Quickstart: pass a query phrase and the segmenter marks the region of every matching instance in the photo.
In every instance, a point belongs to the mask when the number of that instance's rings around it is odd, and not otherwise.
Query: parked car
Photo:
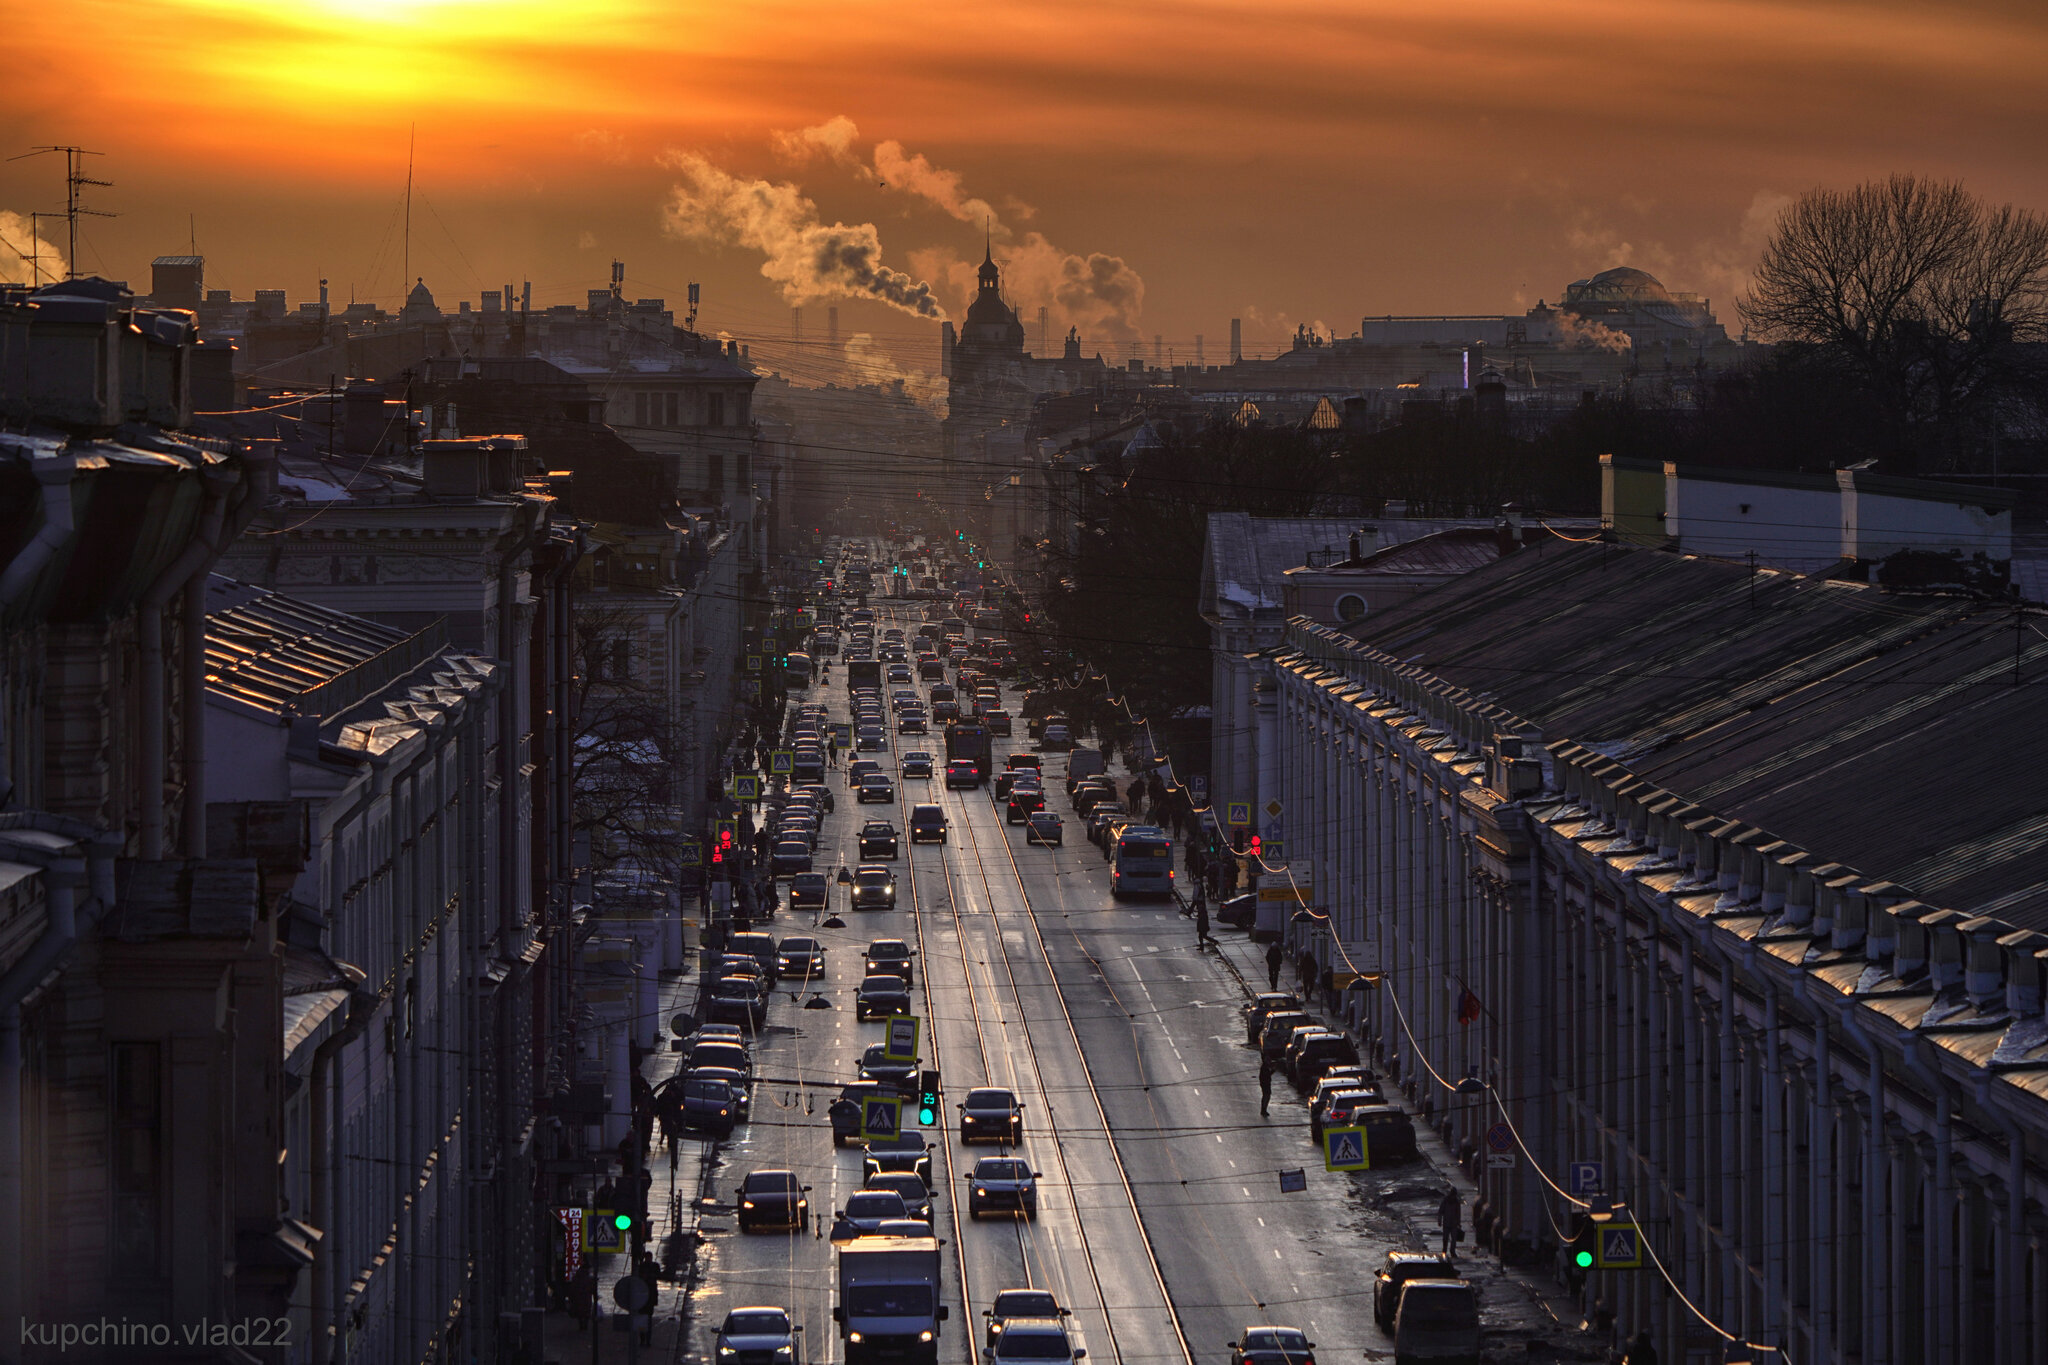
[[[1300,1011],[1301,1002],[1295,994],[1284,992],[1264,992],[1256,995],[1242,1008],[1246,1024],[1246,1041],[1248,1045],[1257,1045],[1267,1016],[1279,1010]]]
[[[901,977],[907,986],[914,984],[914,951],[903,939],[886,938],[873,941],[867,948],[864,959],[865,971],[867,975],[892,974]]]
[[[750,1171],[736,1191],[738,1229],[744,1234],[763,1228],[782,1228],[801,1231],[809,1226],[808,1186],[801,1184],[794,1172],[784,1169]]]
[[[822,979],[825,973],[826,949],[817,939],[804,936],[785,937],[778,946],[777,958],[778,972],[780,976],[809,982]]]
[[[1217,908],[1216,918],[1219,923],[1242,929],[1252,929],[1256,925],[1258,897],[1256,892],[1246,892],[1224,899]]]
[[[1020,1143],[1023,1135],[1022,1105],[1011,1090],[997,1087],[978,1087],[970,1090],[960,1106],[961,1114],[959,1137],[962,1143],[991,1140],[1013,1145]]]
[[[857,856],[860,860],[897,858],[899,835],[895,827],[887,821],[869,821],[862,826],[857,835]]]
[[[1475,1286],[1469,1281],[1417,1278],[1401,1286],[1394,1315],[1393,1333],[1397,1365],[1478,1365],[1481,1346]]]
[[[725,948],[726,954],[744,954],[752,958],[761,968],[770,987],[775,983],[778,970],[778,946],[773,936],[764,932],[750,931],[732,934],[728,937]]]
[[[867,976],[858,988],[855,999],[855,1011],[857,1022],[912,1012],[912,1004],[908,986],[901,977],[886,973]]]
[[[1341,1033],[1316,1035],[1300,1043],[1288,1064],[1289,1076],[1297,1092],[1306,1093],[1325,1070],[1334,1066],[1356,1065],[1361,1061],[1356,1045],[1349,1037]]]
[[[1275,1325],[1247,1326],[1238,1339],[1225,1343],[1230,1351],[1229,1365],[1314,1365],[1314,1345],[1300,1329]]]
[[[1260,1042],[1262,1057],[1276,1064],[1280,1062],[1286,1045],[1294,1029],[1308,1026],[1321,1027],[1320,1021],[1297,1009],[1275,1011],[1267,1017],[1261,1031]]]
[[[1050,846],[1063,846],[1063,828],[1060,816],[1044,809],[1031,813],[1026,823],[1026,843]]]
[[[1381,1267],[1374,1272],[1373,1309],[1375,1321],[1381,1330],[1391,1334],[1401,1287],[1412,1279],[1459,1279],[1459,1275],[1449,1256],[1417,1251],[1389,1250]]]
[[[729,1068],[750,1079],[753,1073],[752,1063],[745,1047],[737,1042],[708,1038],[693,1044],[686,1055],[683,1070],[687,1072],[706,1067]]]
[[[854,909],[876,909],[887,910],[896,908],[897,887],[893,872],[884,864],[859,864],[854,872],[851,902]]]
[[[928,841],[946,843],[948,836],[948,821],[943,807],[935,804],[922,804],[913,806],[908,821],[909,837],[912,844]]]
[[[1004,1289],[996,1295],[989,1309],[982,1310],[987,1322],[985,1330],[985,1348],[992,1348],[1005,1330],[1009,1321],[1013,1319],[1071,1317],[1071,1310],[1060,1306],[1050,1290],[1031,1288]]]
[[[1350,1125],[1365,1129],[1368,1155],[1374,1166],[1414,1159],[1419,1154],[1413,1121],[1405,1111],[1390,1104],[1354,1106],[1350,1113]]]
[[[930,778],[933,774],[933,759],[930,753],[923,751],[913,751],[903,754],[901,762],[901,776],[906,779],[915,778]]]
[[[967,1178],[969,1185],[968,1211],[971,1219],[978,1219],[985,1212],[995,1209],[1015,1209],[1034,1221],[1037,1214],[1037,1197],[1036,1180],[1039,1176],[1024,1159],[1012,1157],[984,1157],[977,1161]]]

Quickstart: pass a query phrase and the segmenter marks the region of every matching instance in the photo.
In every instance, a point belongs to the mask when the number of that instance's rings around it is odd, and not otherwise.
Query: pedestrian
[[[1206,945],[1214,945],[1217,941],[1212,938],[1209,933],[1210,920],[1206,902],[1197,897],[1194,911],[1198,949]]]
[[[1633,1339],[1624,1360],[1624,1365],[1658,1365],[1658,1354],[1655,1348],[1650,1331],[1646,1328],[1639,1331]]]
[[[1262,1056],[1259,1075],[1259,1081],[1261,1093],[1261,1116],[1268,1116],[1275,1066],[1271,1059]]]
[[[1266,956],[1269,980],[1269,990],[1277,991],[1277,985],[1284,958],[1284,952],[1277,938],[1269,946]]]
[[[1462,1200],[1456,1188],[1446,1189],[1439,1207],[1439,1221],[1442,1253],[1447,1256],[1451,1255],[1462,1238]]]

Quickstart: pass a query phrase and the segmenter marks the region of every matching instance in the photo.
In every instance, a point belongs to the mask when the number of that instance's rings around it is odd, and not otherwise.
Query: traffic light
[[[935,1070],[922,1070],[920,1077],[918,1104],[918,1124],[927,1127],[935,1126],[938,1120],[939,1088],[939,1073]]]
[[[1260,836],[1256,834],[1251,834],[1248,840],[1247,851],[1249,856],[1255,858],[1260,856],[1262,841]]]
[[[632,1231],[635,1220],[634,1215],[629,1211],[620,1210],[614,1213],[613,1218],[614,1227],[623,1234],[628,1234]]]
[[[722,864],[726,862],[729,855],[736,851],[736,840],[734,822],[727,820],[720,820],[716,826],[716,836],[711,857],[712,864]]]

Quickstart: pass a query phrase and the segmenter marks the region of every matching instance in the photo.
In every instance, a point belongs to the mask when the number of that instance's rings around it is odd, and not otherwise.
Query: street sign
[[[1512,1151],[1495,1151],[1489,1150],[1486,1154],[1486,1170],[1511,1170],[1516,1167],[1518,1158],[1516,1153]]]
[[[1323,1135],[1327,1170],[1353,1170],[1368,1169],[1370,1165],[1368,1144],[1365,1129],[1358,1127],[1326,1128]]]
[[[862,1136],[866,1138],[895,1138],[901,1133],[900,1114],[902,1099],[894,1097],[869,1096],[862,1100]]]
[[[757,775],[737,775],[733,780],[733,791],[734,799],[746,802],[759,801],[761,793],[761,778]]]
[[[1302,1167],[1278,1172],[1281,1193],[1303,1192],[1307,1189],[1306,1172]]]
[[[787,750],[777,750],[770,753],[770,773],[778,775],[787,775],[793,773],[793,751]]]
[[[750,654],[745,657],[745,668],[747,672],[754,673],[760,672],[762,668],[762,654]]]
[[[586,1234],[586,1246],[591,1254],[614,1254],[625,1250],[625,1231],[617,1226],[615,1211],[610,1209],[593,1209],[588,1211],[585,1222]]]
[[[1494,1123],[1486,1132],[1486,1144],[1493,1152],[1510,1152],[1513,1147],[1513,1135],[1511,1127],[1504,1121]]]
[[[703,849],[700,841],[693,839],[687,839],[681,842],[679,853],[679,866],[686,868],[702,867],[703,863]]]
[[[1247,801],[1233,801],[1226,803],[1226,823],[1235,826],[1248,826],[1251,822],[1251,803]]]
[[[581,1267],[584,1255],[584,1231],[586,1211],[578,1206],[565,1206],[554,1209],[555,1216],[562,1230],[564,1242],[564,1267],[567,1277],[572,1278]]]
[[[1601,1269],[1641,1268],[1643,1262],[1643,1251],[1639,1227],[1633,1224],[1610,1223],[1595,1226],[1595,1266]]]
[[[1284,860],[1284,842],[1278,838],[1269,836],[1264,840],[1260,853],[1263,860],[1270,863],[1277,863]]]
[[[749,678],[744,680],[742,689],[743,694],[749,697],[758,697],[761,692],[761,682],[759,678]]]
[[[1208,795],[1208,781],[1205,775],[1196,774],[1186,778],[1186,784],[1191,801],[1198,806],[1206,803]]]
[[[887,1020],[883,1056],[890,1061],[915,1061],[918,1056],[921,1020],[918,1016],[894,1015]]]
[[[1284,808],[1282,803],[1276,798],[1266,803],[1264,809],[1267,815],[1276,821],[1281,814]]]
[[[652,1306],[655,1299],[654,1288],[646,1279],[636,1274],[622,1276],[614,1285],[613,1296],[616,1305],[630,1313],[646,1313]]]
[[[1604,1191],[1604,1163],[1599,1161],[1573,1161],[1568,1164],[1568,1178],[1571,1195],[1582,1198]]]

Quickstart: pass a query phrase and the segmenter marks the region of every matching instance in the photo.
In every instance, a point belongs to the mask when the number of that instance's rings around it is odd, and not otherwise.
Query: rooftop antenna
[[[113,183],[89,178],[83,175],[81,157],[88,155],[104,155],[99,152],[68,145],[45,145],[9,159],[17,160],[52,152],[64,154],[66,163],[68,245],[67,278],[77,278],[77,221],[80,216],[115,217],[115,213],[85,208],[80,205],[80,191],[87,186],[110,187]]]
[[[694,331],[699,310],[700,298],[700,284],[696,282],[690,282],[688,286],[688,311],[686,317],[685,330]]]
[[[198,255],[196,244],[196,214],[188,213],[189,253],[194,256]]]

